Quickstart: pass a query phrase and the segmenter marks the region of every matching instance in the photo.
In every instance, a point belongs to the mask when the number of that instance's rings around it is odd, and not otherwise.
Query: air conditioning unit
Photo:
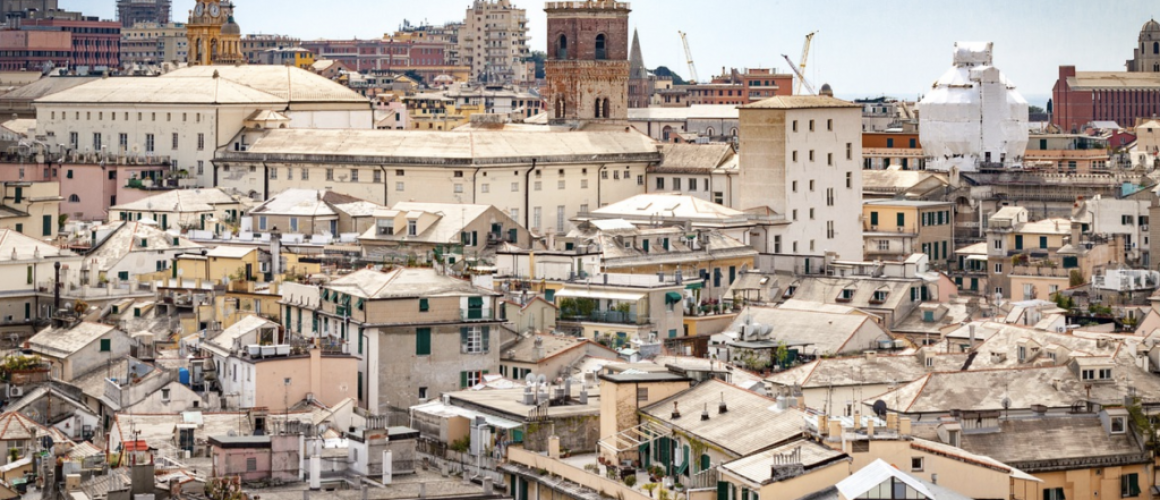
[[[9,385],[8,396],[11,398],[16,398],[23,397],[24,394],[23,387]]]
[[[878,231],[878,226],[876,225],[872,225],[870,228],[871,231]]]

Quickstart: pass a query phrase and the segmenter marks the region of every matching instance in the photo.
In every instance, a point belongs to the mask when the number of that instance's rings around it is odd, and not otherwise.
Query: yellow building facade
[[[188,61],[191,66],[221,64],[245,64],[245,59],[241,51],[241,31],[233,16],[234,5],[231,1],[199,0],[191,14],[186,27],[188,42]]]

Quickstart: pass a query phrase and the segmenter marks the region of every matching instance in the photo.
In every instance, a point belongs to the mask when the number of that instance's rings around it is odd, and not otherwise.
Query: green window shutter
[[[700,458],[700,472],[708,471],[711,467],[711,457],[707,454],[703,454]]]
[[[54,223],[52,215],[44,215],[42,219],[43,228],[42,235],[45,236],[51,236],[52,234],[53,223]]]
[[[878,212],[871,212],[870,216],[871,222],[869,223],[873,226],[877,226],[879,223],[879,216]]]
[[[363,354],[363,336],[361,332],[361,328],[356,333],[358,337],[358,354],[361,355]]]
[[[646,239],[642,241],[642,248],[645,253],[649,253],[650,240]],[[566,248],[566,250],[570,250],[572,249]]]
[[[111,339],[100,339],[100,352],[111,352]]]
[[[490,347],[490,327],[485,325],[482,329],[482,344],[484,352],[490,352],[489,345]]]
[[[33,282],[33,266],[27,266],[26,273],[27,274],[26,279],[26,284],[32,284]]]
[[[471,239],[470,246],[478,246],[478,238],[477,231],[472,231],[471,234]]]
[[[31,304],[29,303],[25,303],[24,306],[24,316],[25,320],[27,320],[31,319]]]
[[[16,225],[15,223],[15,228],[16,232],[21,233],[23,233],[23,224],[21,223],[17,223]]]
[[[431,354],[431,328],[418,328],[416,331],[416,355],[421,356],[427,356]]]
[[[21,187],[15,187],[15,203],[21,203],[23,198],[23,188]]]
[[[1044,249],[1048,248],[1048,238],[1045,236],[1041,236],[1039,239],[1040,249]]]
[[[363,398],[363,374],[360,370],[357,375],[357,398],[362,401]]]
[[[1015,249],[1018,250],[1022,250],[1024,242],[1023,237],[1022,235],[1016,235],[1015,238]]]
[[[70,169],[66,171],[66,178],[71,179],[72,179],[74,174],[73,172],[74,171]]]
[[[742,491],[741,500],[749,500],[749,490],[746,488],[742,488]]]
[[[361,298],[357,300],[356,305],[357,309],[361,311],[365,309],[365,304],[364,299]]]
[[[898,213],[896,217],[897,226],[900,227],[904,227],[905,225],[905,214],[903,213]]]
[[[460,387],[463,388],[467,388],[468,386],[468,373],[464,371],[460,371]]]
[[[464,245],[468,245],[469,243],[469,233],[465,232],[461,232],[461,244]]]
[[[118,273],[118,278],[123,281],[127,281],[129,278],[129,273],[126,271],[122,271]]]
[[[469,329],[466,327],[460,327],[461,341],[461,346],[465,346],[468,344],[469,334]]]
[[[422,299],[419,299],[419,311],[422,312],[428,312],[429,310],[429,304],[428,299],[424,298],[420,298]]]
[[[717,484],[717,496],[716,500],[728,500],[728,496],[730,483],[719,481]]]
[[[318,332],[318,319],[317,315],[312,315],[312,332]]]
[[[547,289],[544,294],[544,298],[549,302],[554,303],[555,295],[556,291],[552,289]]]
[[[167,214],[162,214],[161,217],[161,227],[164,231],[168,229],[168,219]]]
[[[518,244],[518,229],[510,229],[509,232],[509,241],[514,244]]]

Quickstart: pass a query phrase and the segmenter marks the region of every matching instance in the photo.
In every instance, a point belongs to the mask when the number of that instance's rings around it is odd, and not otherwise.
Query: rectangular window
[[[637,387],[637,402],[643,402],[648,401],[649,397],[649,392],[647,387]]]
[[[664,190],[665,188],[665,181],[663,177],[657,177],[656,180],[656,189],[659,190]]]
[[[177,133],[173,133],[172,136],[172,149],[176,151],[179,147],[179,134]]]
[[[334,179],[334,170],[331,168],[327,168],[326,171],[326,178],[325,180],[329,181],[333,181]]]
[[[419,301],[419,311],[422,312],[428,312],[429,310],[429,302],[427,298],[420,298]]]
[[[275,180],[278,178],[277,174],[278,170],[277,166],[272,168],[269,168],[268,172],[268,176],[270,180]]]
[[[911,462],[911,472],[924,472],[924,457],[912,457]]]
[[[350,174],[351,182],[359,182],[359,170],[355,169],[351,169]]]
[[[405,191],[405,186],[404,182],[397,182],[396,185],[396,190],[397,192],[401,192]]]
[[[111,339],[100,339],[100,352],[111,352]]]
[[[123,152],[128,150],[128,134],[122,133],[118,137],[119,144],[118,142],[120,148]]]
[[[381,183],[382,181],[382,171],[380,170],[377,170],[373,171],[373,182],[376,183]]]
[[[431,353],[431,328],[418,328],[416,331],[416,356],[429,356]]]
[[[565,206],[557,206],[557,219],[556,228],[558,233],[563,234],[565,227]]]
[[[1136,472],[1129,474],[1125,474],[1121,476],[1121,498],[1130,498],[1139,496],[1142,492],[1139,485],[1139,476]]]
[[[688,181],[688,187],[689,191],[696,191],[697,189],[697,179],[695,178],[689,178]]]
[[[93,138],[93,147],[95,152],[100,152],[102,145],[102,134],[98,133],[94,133]]]
[[[146,134],[146,152],[150,153],[154,152],[155,142],[154,134]]]
[[[673,178],[673,190],[676,191],[680,191],[681,189],[681,179],[679,178]]]
[[[541,227],[542,217],[542,207],[534,207],[533,211],[533,215],[532,228],[538,231]]]
[[[846,143],[846,156],[847,160],[852,160],[852,143]]]
[[[1049,488],[1043,490],[1043,500],[1066,500],[1063,488]]]
[[[203,151],[205,147],[205,134],[200,132],[197,136],[197,150],[199,151]]]

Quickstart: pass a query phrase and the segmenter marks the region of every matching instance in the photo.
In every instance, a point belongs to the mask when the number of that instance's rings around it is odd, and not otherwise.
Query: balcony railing
[[[496,319],[494,311],[488,309],[479,309],[460,309],[460,319],[463,321],[491,321]]]
[[[1067,269],[1060,267],[1038,266],[1015,266],[1010,275],[1017,276],[1050,277],[1055,278],[1069,278],[1071,269]]]
[[[606,311],[596,311],[585,315],[569,315],[561,314],[559,320],[562,322],[586,322],[616,324],[635,325],[642,325],[647,323],[647,317],[642,317],[635,313],[628,312]]]

